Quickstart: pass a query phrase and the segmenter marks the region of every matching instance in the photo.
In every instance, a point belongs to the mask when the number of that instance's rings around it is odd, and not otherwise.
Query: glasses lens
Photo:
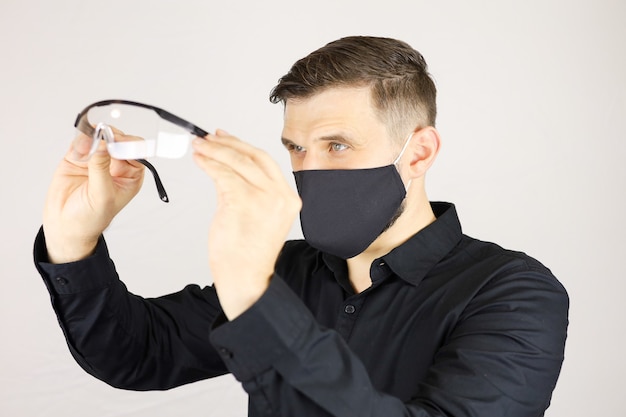
[[[86,123],[95,128],[100,124],[109,126],[114,135],[99,135],[100,137],[89,137],[85,135],[79,135],[74,144],[75,153],[79,159],[85,159],[97,149],[100,139],[104,139],[109,153],[115,159],[143,159],[152,157],[177,158],[183,157],[186,153],[192,136],[188,131],[160,117],[154,110],[129,104],[113,103],[105,105],[93,107],[86,113]],[[79,130],[84,131],[79,124]]]

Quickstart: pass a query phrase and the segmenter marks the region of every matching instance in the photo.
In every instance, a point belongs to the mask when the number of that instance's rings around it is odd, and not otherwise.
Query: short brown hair
[[[436,87],[428,71],[426,62],[421,54],[405,42],[388,38],[360,36],[353,36],[339,39],[328,44],[297,61],[272,90],[269,98],[272,103],[285,103],[292,99],[305,99],[328,88],[341,87],[370,86],[374,104],[382,121],[386,123],[391,134],[397,137],[407,134],[406,130],[418,127],[434,126],[436,117]]]

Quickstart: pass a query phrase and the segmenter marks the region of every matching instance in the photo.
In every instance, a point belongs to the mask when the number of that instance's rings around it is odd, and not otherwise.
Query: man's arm
[[[52,302],[72,353],[81,366],[90,373],[114,386],[136,389],[162,389],[225,372],[223,365],[208,342],[209,324],[220,309],[213,289],[204,290],[191,286],[179,293],[153,300],[146,300],[130,294],[119,280],[102,238],[102,233],[112,220],[138,192],[143,181],[144,167],[136,161],[112,160],[103,141],[86,163],[75,159],[75,152],[88,137],[79,133],[55,172],[47,194],[43,216],[43,225],[35,246],[35,263],[49,289]],[[115,135],[124,136],[122,132],[115,131]]]
[[[228,367],[249,394],[251,407],[261,409],[269,415],[327,416],[437,416],[524,417],[541,416],[549,403],[561,366],[566,335],[568,302],[567,294],[553,277],[541,270],[525,269],[508,273],[491,281],[478,292],[437,354],[423,382],[414,388],[413,398],[406,403],[395,397],[376,390],[371,382],[366,369],[342,338],[333,330],[321,328],[296,296],[278,276],[274,276],[267,292],[247,311],[231,322],[218,321],[211,338]]]
[[[221,311],[215,292],[212,288],[201,289],[191,284],[180,292],[153,299],[144,299],[129,293],[123,283],[119,279],[113,263],[110,259],[104,239],[100,238],[92,255],[82,260],[65,264],[53,264],[48,262],[45,235],[40,230],[35,242],[34,253],[35,263],[50,293],[52,304],[72,355],[84,370],[99,379],[115,387],[135,390],[158,390],[167,389],[194,381],[223,374],[228,371],[209,340],[211,324]]]

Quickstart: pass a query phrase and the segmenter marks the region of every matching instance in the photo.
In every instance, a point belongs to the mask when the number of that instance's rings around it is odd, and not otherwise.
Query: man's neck
[[[424,192],[417,195],[407,198],[405,210],[391,227],[379,236],[365,251],[354,257],[347,260],[349,279],[356,293],[360,293],[371,286],[370,268],[373,261],[385,255],[404,243],[421,230],[436,220],[436,218],[429,202]]]

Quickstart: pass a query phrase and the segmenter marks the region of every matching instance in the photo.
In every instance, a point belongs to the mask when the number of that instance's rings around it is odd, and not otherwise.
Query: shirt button
[[[349,304],[345,306],[344,311],[345,313],[349,314],[353,314],[356,310],[356,309],[354,305]]]
[[[378,263],[379,267],[385,266],[385,262],[383,261],[382,260],[379,264]]]
[[[62,277],[56,277],[56,279],[55,279],[58,284],[62,286],[68,284],[68,280],[66,278]]]

